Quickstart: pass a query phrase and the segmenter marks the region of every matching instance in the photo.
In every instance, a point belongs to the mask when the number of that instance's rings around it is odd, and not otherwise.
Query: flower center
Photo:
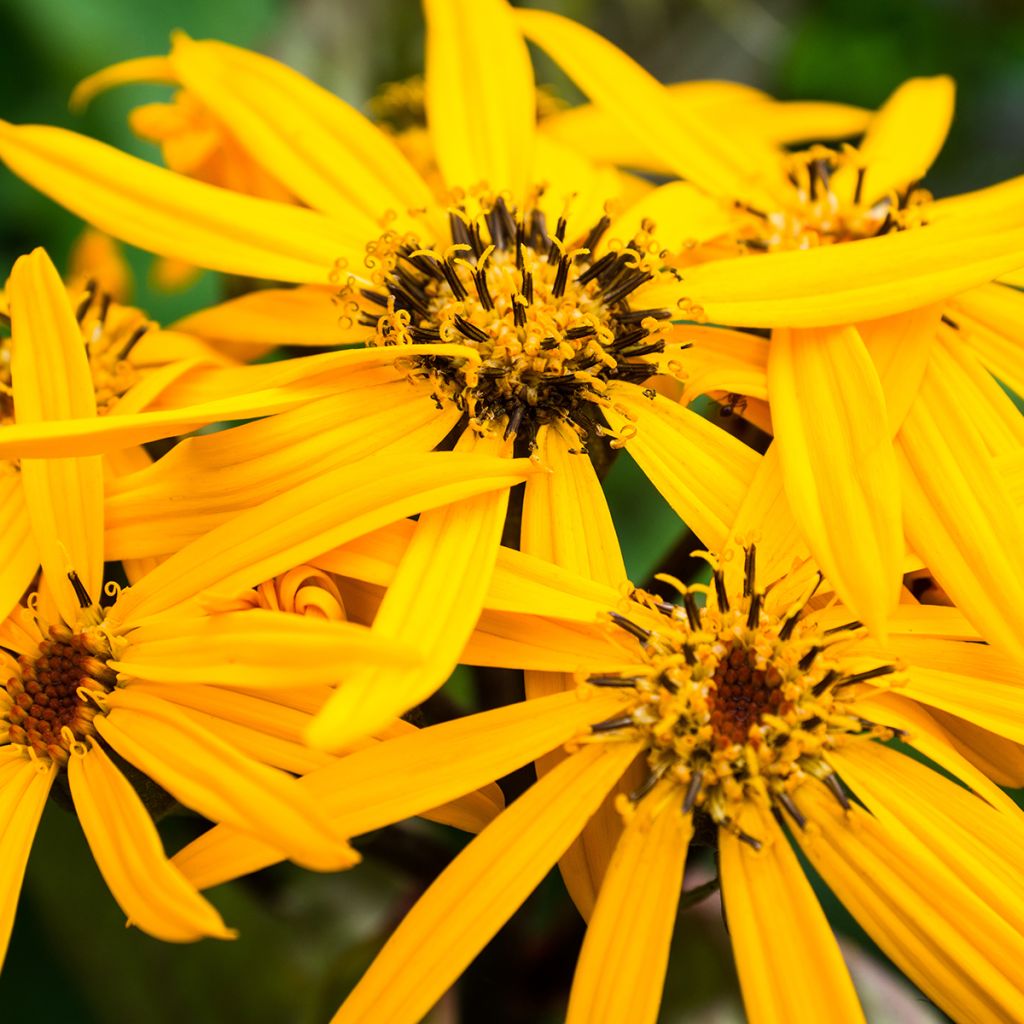
[[[613,621],[640,642],[640,658],[635,668],[612,676],[590,676],[590,685],[626,688],[634,699],[627,713],[592,727],[593,740],[614,739],[628,732],[645,740],[649,779],[631,798],[638,800],[663,779],[678,785],[684,811],[699,809],[715,823],[738,832],[734,824],[743,801],[754,800],[767,807],[784,809],[801,826],[803,821],[790,795],[810,777],[825,782],[845,807],[846,797],[826,758],[829,751],[859,738],[889,738],[891,732],[864,719],[853,710],[859,683],[890,675],[895,667],[884,664],[861,670],[850,661],[832,656],[831,648],[849,636],[846,628],[825,634],[797,611],[781,616],[766,612],[753,586],[753,548],[748,555],[748,584],[741,600],[733,607],[726,598],[723,577],[716,571],[717,606],[699,607],[692,591],[684,592],[682,609],[636,591],[637,612],[627,617],[613,613]],[[757,839],[739,834],[756,845]]]
[[[18,660],[19,674],[8,679],[4,687],[11,703],[5,714],[9,724],[8,741],[32,747],[34,753],[65,765],[73,743],[94,734],[91,722],[97,713],[97,706],[86,699],[86,693],[109,693],[116,681],[116,673],[106,665],[112,655],[109,642],[101,631],[91,628],[76,633],[64,624],[51,625],[32,656],[22,655]]]
[[[413,378],[430,382],[436,403],[452,402],[467,415],[476,432],[515,435],[532,443],[540,426],[558,420],[573,427],[582,440],[593,430],[609,384],[617,380],[641,383],[659,369],[644,357],[663,351],[662,324],[670,315],[667,309],[632,309],[631,293],[654,278],[658,268],[650,256],[658,251],[647,226],[628,244],[610,248],[598,258],[594,254],[611,221],[605,216],[583,237],[566,243],[567,221],[562,217],[549,235],[544,216],[537,208],[522,216],[500,198],[487,202],[477,217],[460,208],[450,211],[450,245],[424,247],[417,238],[387,233],[369,247],[374,288],[357,290],[349,284],[342,295],[360,300],[363,322],[375,329],[375,345],[456,343],[474,348],[479,360],[430,354],[402,362]]]
[[[932,200],[930,193],[913,185],[867,203],[863,195],[866,167],[859,163],[856,150],[838,151],[821,146],[792,154],[787,173],[793,186],[792,201],[781,209],[769,212],[749,209],[757,219],[741,237],[741,242],[750,249],[772,251],[807,248],[863,239],[905,229],[922,223],[921,207]]]

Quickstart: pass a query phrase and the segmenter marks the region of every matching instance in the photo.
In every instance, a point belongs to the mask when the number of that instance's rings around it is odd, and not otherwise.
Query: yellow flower
[[[605,159],[621,135],[638,134],[621,156],[626,162],[683,177],[648,196],[663,240],[680,247],[681,291],[692,304],[689,317],[737,327],[773,328],[772,339],[678,326],[675,338],[693,340],[687,398],[706,390],[732,396],[776,437],[764,468],[781,479],[788,509],[810,551],[860,618],[882,634],[904,570],[924,563],[990,641],[1024,657],[1023,521],[1006,479],[1007,465],[1024,442],[1024,421],[986,370],[1018,390],[1024,387],[1020,342],[1024,297],[1008,283],[1024,281],[1018,269],[1024,261],[1023,178],[959,197],[935,200],[918,185],[942,146],[953,112],[953,85],[946,76],[912,80],[897,89],[871,122],[860,146],[789,153],[769,146],[703,147],[671,94],[608,42],[562,17],[520,10],[518,23],[595,101],[571,136],[586,153],[585,137],[602,140],[594,151]]]
[[[324,801],[337,828],[352,834],[381,827],[545,755],[559,761],[461,853],[412,910],[336,1017],[335,1021],[418,1022],[580,834],[593,825],[638,758],[644,769],[616,800],[620,822],[603,830],[604,858],[570,1003],[569,1021],[655,1021],[689,841],[697,824],[717,839],[724,899],[750,1020],[863,1019],[829,926],[790,846],[795,843],[874,940],[919,987],[956,1019],[986,1021],[1012,1018],[1021,999],[1024,908],[1014,879],[1024,821],[1012,801],[951,746],[926,709],[941,708],[1010,737],[1023,736],[1017,664],[983,645],[955,608],[900,605],[887,647],[867,636],[843,607],[816,595],[822,581],[806,570],[761,589],[752,548],[744,558],[724,562],[709,586],[684,589],[680,606],[637,592],[627,598],[552,568],[517,602],[503,586],[495,591],[465,656],[470,662],[576,671],[580,690],[546,696],[394,738],[307,776],[299,783]],[[200,888],[275,862],[281,854],[230,829],[216,828],[182,851],[174,861]],[[894,734],[976,792],[885,744]],[[602,592],[612,613],[601,626],[585,621]],[[507,571],[528,578],[529,557],[509,553]],[[556,604],[560,587],[566,599],[556,619],[537,614]]]
[[[169,59],[175,79],[308,209],[219,189],[160,169],[59,129],[6,126],[0,134],[0,154],[19,173],[116,235],[169,256],[196,260],[216,269],[317,286],[248,296],[179,326],[211,337],[304,338],[333,344],[362,341],[369,347],[342,355],[390,362],[390,378],[378,373],[350,384],[347,427],[370,441],[384,428],[405,451],[429,451],[453,431],[460,447],[498,452],[534,444],[539,459],[556,472],[531,476],[525,500],[522,545],[531,553],[585,564],[617,583],[625,577],[616,547],[607,542],[610,520],[592,464],[576,453],[602,434],[624,444],[681,515],[709,545],[721,543],[760,460],[756,453],[694,414],[643,386],[657,370],[677,371],[680,346],[663,346],[668,310],[644,298],[666,276],[644,211],[612,207],[624,185],[616,172],[589,163],[537,131],[534,84],[526,46],[502,0],[428,3],[426,98],[433,152],[449,192],[443,203],[387,135],[341,101],[272,60],[223,44],[177,37]],[[491,494],[420,518],[416,539],[374,622],[375,632],[416,641],[429,655],[425,670],[384,685],[373,675],[354,677],[340,689],[310,737],[318,746],[338,746],[418,702],[446,679],[478,613],[505,519],[505,495]],[[287,422],[254,426],[231,451],[249,480],[280,475],[279,460],[337,459],[335,447],[308,433],[288,435],[303,412]],[[176,388],[175,400],[201,404],[207,389]],[[229,438],[200,446],[211,463]],[[259,373],[314,372],[277,366],[248,368]]]

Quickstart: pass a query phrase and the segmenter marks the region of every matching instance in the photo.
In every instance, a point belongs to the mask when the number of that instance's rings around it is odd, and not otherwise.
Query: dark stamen
[[[813,696],[817,697],[821,695],[840,678],[840,673],[833,669],[826,673],[826,675],[813,687],[812,692]]]
[[[134,347],[149,330],[148,324],[142,324],[135,329],[121,348],[117,355],[117,360],[120,361],[126,359]]]
[[[756,564],[756,547],[752,543],[745,551],[744,574],[744,582],[743,597],[749,597],[753,594],[755,586]]]
[[[586,681],[591,685],[602,687],[617,688],[630,688],[634,686],[640,677],[628,677],[609,675],[594,675],[588,677]]]
[[[632,727],[634,724],[632,718],[628,715],[622,715],[590,726],[592,733],[600,733],[616,731],[620,729]]]
[[[703,772],[698,770],[693,772],[685,794],[682,809],[684,813],[689,813],[693,808],[700,792],[703,780]]]
[[[834,773],[827,776],[823,781],[835,798],[840,804],[844,810],[850,810],[851,805],[846,793],[838,777]]]
[[[694,631],[699,631],[701,627],[701,623],[700,612],[697,604],[695,595],[691,592],[687,592],[682,595],[682,600],[686,613],[690,629]]]
[[[529,303],[534,302],[534,283],[532,273],[524,271],[522,275],[522,291],[524,299]]]
[[[865,165],[858,168],[857,177],[854,195],[854,204],[859,205],[861,201],[866,171]]]
[[[526,305],[522,302],[518,296],[513,296],[512,303],[514,324],[518,327],[525,327],[527,322],[526,311]]]
[[[763,594],[755,593],[751,595],[747,621],[747,628],[753,630],[759,625],[761,605]]]
[[[629,619],[617,612],[609,612],[610,617],[615,624],[642,642],[646,643],[650,638],[651,634],[649,630],[643,628],[634,623]]]
[[[814,645],[804,654],[798,663],[799,670],[806,672],[814,662],[817,657],[822,651],[824,647]]]
[[[440,265],[445,278],[451,290],[458,301],[463,301],[468,297],[468,293],[466,289],[458,275],[453,261],[449,258],[444,260]]]
[[[494,304],[487,285],[486,270],[483,266],[474,271],[474,281],[479,299],[484,310],[489,311],[493,310]]]
[[[89,594],[77,573],[73,570],[67,573],[67,577],[74,590],[76,598],[83,609],[91,607],[93,603]]]
[[[459,314],[455,314],[453,320],[454,325],[459,332],[465,337],[478,342],[485,342],[489,341],[489,337],[486,332]]]
[[[559,298],[563,296],[567,282],[570,263],[570,258],[566,255],[562,255],[558,263],[558,267],[552,289],[552,293],[554,297]]]
[[[858,620],[851,620],[853,621],[825,630],[824,635],[831,635],[840,632],[857,630],[863,627],[863,623]]]
[[[586,249],[591,254],[612,222],[606,214],[594,225],[582,243],[582,248]],[[582,258],[582,255],[578,259]]]
[[[895,665],[886,665],[851,675],[844,676],[837,681],[837,686],[846,686],[895,673],[897,670]]]
[[[507,440],[512,436],[518,433],[525,411],[524,405],[517,405],[508,420],[503,435],[503,440]]]
[[[84,294],[76,310],[75,315],[77,322],[81,324],[95,296],[97,285],[95,280],[91,279],[85,284]]]
[[[801,830],[805,828],[807,821],[805,817],[788,794],[778,794],[776,798],[781,805]]]
[[[724,574],[723,570],[717,568],[713,575],[717,601],[720,612],[724,613],[729,611],[730,607],[726,589]]]

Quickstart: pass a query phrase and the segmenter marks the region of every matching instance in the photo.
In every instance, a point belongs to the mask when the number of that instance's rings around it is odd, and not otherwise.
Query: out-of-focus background
[[[361,839],[365,864],[342,876],[316,876],[282,866],[218,891],[213,898],[242,936],[233,943],[170,947],[124,927],[123,917],[105,890],[74,818],[52,805],[33,852],[8,961],[0,985],[4,1022],[98,1024],[251,1022],[257,1024],[317,1024],[326,1020],[411,901],[466,840],[456,832],[417,822]],[[781,98],[830,99],[874,107],[907,76],[949,72],[959,81],[958,113],[950,139],[927,183],[937,195],[979,187],[1024,171],[1024,9],[1018,0],[540,0],[534,4],[572,16],[609,37],[665,81],[725,77],[758,86]],[[1,0],[5,58],[0,63],[0,117],[69,126],[152,159],[156,149],[135,139],[126,126],[126,113],[139,102],[166,97],[168,89],[138,86],[104,95],[82,117],[69,114],[66,99],[78,79],[116,60],[164,52],[175,28],[252,47],[284,60],[359,106],[383,84],[422,71],[422,19],[417,0],[88,0]],[[431,1018],[449,1024],[559,1021],[583,929],[557,878],[551,877],[491,945]],[[721,913],[713,898],[680,914],[662,1018],[664,1024],[742,1021]],[[680,527],[659,497],[622,459],[607,482],[632,577],[640,583],[682,540]],[[0,272],[5,276],[17,255],[44,244],[62,267],[81,224],[0,169]],[[873,1022],[913,1023],[944,1019],[890,969],[850,919],[822,892]],[[132,252],[137,302],[165,323],[220,296],[221,282],[207,274],[184,292],[169,295],[148,287],[149,257]],[[446,697],[464,709],[479,707],[500,686],[514,694],[516,679],[481,679],[461,672]],[[160,826],[172,850],[197,832],[196,822],[172,818]],[[573,102],[577,97],[549,64],[541,64],[540,79]],[[712,864],[696,857],[686,888],[709,878]],[[799,985],[803,964],[793,963],[793,984]]]

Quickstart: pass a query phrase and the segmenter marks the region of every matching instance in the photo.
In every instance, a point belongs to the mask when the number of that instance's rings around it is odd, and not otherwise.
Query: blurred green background
[[[114,1024],[242,1021],[257,1024],[315,1024],[326,1020],[405,907],[465,840],[446,828],[410,823],[360,841],[367,862],[347,875],[320,877],[281,867],[223,890],[214,898],[242,935],[236,943],[166,946],[129,929],[104,888],[74,818],[52,805],[34,851],[0,993],[3,1022]],[[928,183],[937,195],[973,188],[1020,173],[1024,163],[1024,9],[1018,0],[762,0],[549,0],[533,5],[561,11],[602,32],[664,79],[727,78],[754,84],[782,98],[832,99],[875,107],[907,76],[950,72],[959,83],[958,112],[952,135]],[[65,124],[153,159],[155,150],[133,138],[124,121],[130,107],[168,92],[141,86],[101,96],[81,118],[68,114],[66,99],[78,79],[118,59],[165,52],[171,29],[221,38],[278,56],[359,106],[382,84],[421,71],[422,20],[416,0],[105,0],[0,0],[6,46],[0,69],[0,116],[13,121]],[[551,878],[479,959],[458,989],[434,1013],[437,1022],[558,1021],[583,929],[557,879]],[[714,900],[681,914],[663,1016],[665,1024],[742,1020],[725,935]],[[633,579],[640,581],[683,540],[677,520],[628,460],[618,461],[607,484]],[[43,244],[62,266],[80,224],[5,172],[0,172],[0,263],[5,269],[22,252]],[[943,1019],[868,952],[854,925],[830,904],[836,926],[852,937],[848,952],[874,1021],[911,1022]],[[146,287],[149,257],[132,252],[138,303],[165,322],[219,296],[219,280],[208,274],[185,293],[167,296]],[[479,681],[463,673],[450,689],[451,700],[474,707]],[[161,827],[174,849],[195,833],[196,823],[174,818]],[[539,76],[574,97],[549,64]],[[711,869],[698,861],[690,886]]]

